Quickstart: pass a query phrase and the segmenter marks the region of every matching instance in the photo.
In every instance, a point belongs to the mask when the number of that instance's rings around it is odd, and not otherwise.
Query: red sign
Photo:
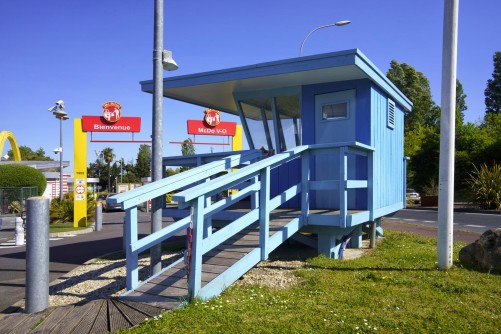
[[[204,111],[205,115],[204,117],[204,121],[207,125],[211,127],[215,127],[219,125],[221,121],[221,118],[220,111],[213,109],[205,109]]]
[[[121,118],[121,106],[120,104],[116,102],[110,101],[111,102],[107,102],[102,105],[103,109],[103,116],[105,120],[109,122],[114,123],[120,120]]]
[[[236,132],[236,122],[219,122],[217,126],[208,126],[205,121],[192,120],[188,120],[187,123],[188,130],[188,134],[201,135],[205,135],[228,136],[234,136]]]
[[[114,122],[107,121],[104,117],[96,116],[82,116],[82,130],[86,132],[140,132],[141,122],[141,117],[122,117],[118,120]]]
[[[78,194],[83,194],[85,191],[85,187],[81,185],[79,185],[75,188],[75,192]]]

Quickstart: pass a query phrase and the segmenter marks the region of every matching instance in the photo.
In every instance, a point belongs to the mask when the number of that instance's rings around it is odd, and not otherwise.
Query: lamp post
[[[67,114],[64,109],[64,103],[61,99],[54,104],[56,105],[48,109],[58,120],[59,118],[60,126],[60,145],[57,151],[60,155],[60,183],[59,196],[59,200],[62,201],[63,197],[63,127],[62,125],[63,121],[69,119]]]
[[[302,55],[302,50],[305,43],[309,36],[316,31],[320,29],[336,26],[342,26],[347,25],[351,23],[351,21],[347,20],[344,20],[334,23],[321,26],[318,27],[309,32],[303,40],[302,44],[301,44],[299,56],[301,57]]]
[[[163,106],[162,102],[163,94],[163,70],[173,71],[179,68],[172,58],[172,52],[163,50],[163,29],[164,9],[163,0],[155,0],[154,7],[154,39],[153,62],[154,82],[153,93],[152,130],[152,182],[161,180],[163,175],[162,167],[162,146]],[[151,234],[162,229],[162,201],[164,197],[160,196],[152,200],[151,221]],[[151,271],[153,275],[161,271],[161,243],[151,248],[150,258],[151,260]]]

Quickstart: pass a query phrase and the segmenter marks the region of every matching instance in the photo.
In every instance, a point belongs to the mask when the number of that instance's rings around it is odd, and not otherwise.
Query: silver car
[[[107,212],[113,210],[122,210],[121,205],[120,203],[112,203],[109,198],[117,194],[115,193],[110,193],[106,196],[106,200],[103,203],[103,210]]]
[[[407,188],[406,191],[406,198],[408,202],[413,202],[414,204],[418,204],[421,202],[421,198],[419,193],[417,193],[414,189],[410,188]]]

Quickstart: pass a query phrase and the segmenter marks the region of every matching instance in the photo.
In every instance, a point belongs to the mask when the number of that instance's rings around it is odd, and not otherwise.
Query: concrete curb
[[[49,235],[50,238],[57,238],[71,236],[75,235],[91,233],[91,232],[95,231],[95,225],[92,225],[91,227],[84,229],[80,230],[68,231],[63,232],[51,233]]]

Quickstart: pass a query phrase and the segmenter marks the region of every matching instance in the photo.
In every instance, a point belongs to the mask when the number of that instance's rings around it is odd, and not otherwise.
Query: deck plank
[[[0,319],[0,333],[8,333],[9,330],[11,330],[17,326],[22,322],[23,322],[28,315],[27,314],[19,313],[15,313],[11,314],[8,314],[4,316]]]
[[[133,326],[133,323],[128,320],[124,315],[120,309],[115,304],[112,299],[109,299],[107,304],[108,304],[109,323],[108,328],[109,326],[109,331],[114,332],[118,331],[120,329],[124,329],[129,328]]]
[[[71,312],[74,307],[73,305],[68,305],[70,306],[54,307],[53,313],[52,311],[31,333],[50,333],[54,328],[58,326],[60,322],[65,321],[66,316]]]
[[[99,299],[101,300],[96,300],[89,303],[91,306],[89,310],[86,314],[81,320],[74,328],[71,334],[86,334],[90,332],[98,314],[103,307],[106,303],[106,300]]]
[[[91,316],[87,313],[95,313],[94,309],[99,302],[93,301],[80,306],[74,306],[72,310],[66,315],[65,321],[59,322],[57,326],[53,329],[52,333],[69,333],[76,327],[78,327],[80,322],[86,317]]]
[[[181,303],[180,301],[161,296],[151,295],[145,293],[137,292],[133,292],[123,298],[126,301],[135,301],[167,310],[170,310],[180,305]]]
[[[102,305],[95,318],[95,320],[89,332],[93,334],[106,333],[110,331],[109,324],[109,319],[108,300],[103,300],[103,301]]]
[[[132,307],[127,303],[125,303],[119,300],[112,300],[116,308],[120,310],[120,311],[127,320],[131,325],[131,327],[136,325],[144,321],[146,318],[155,316],[156,315],[151,315],[147,313],[144,313],[137,309]],[[145,304],[140,304],[143,305]]]
[[[134,309],[142,313],[147,317],[153,317],[168,310],[168,309],[157,307],[142,303],[133,301],[131,300],[126,300],[122,298],[119,301],[119,302],[126,305],[130,308]]]
[[[157,295],[166,296],[173,299],[179,300],[186,299],[188,295],[188,288],[181,288],[170,286],[161,285],[149,282],[142,285],[136,289],[136,291],[145,293],[153,295]]]
[[[27,314],[25,317],[24,321],[20,322],[17,326],[7,333],[18,334],[25,334],[30,332],[36,324],[40,322],[43,319],[50,315],[54,310],[54,308],[50,308],[40,312],[32,314]]]

